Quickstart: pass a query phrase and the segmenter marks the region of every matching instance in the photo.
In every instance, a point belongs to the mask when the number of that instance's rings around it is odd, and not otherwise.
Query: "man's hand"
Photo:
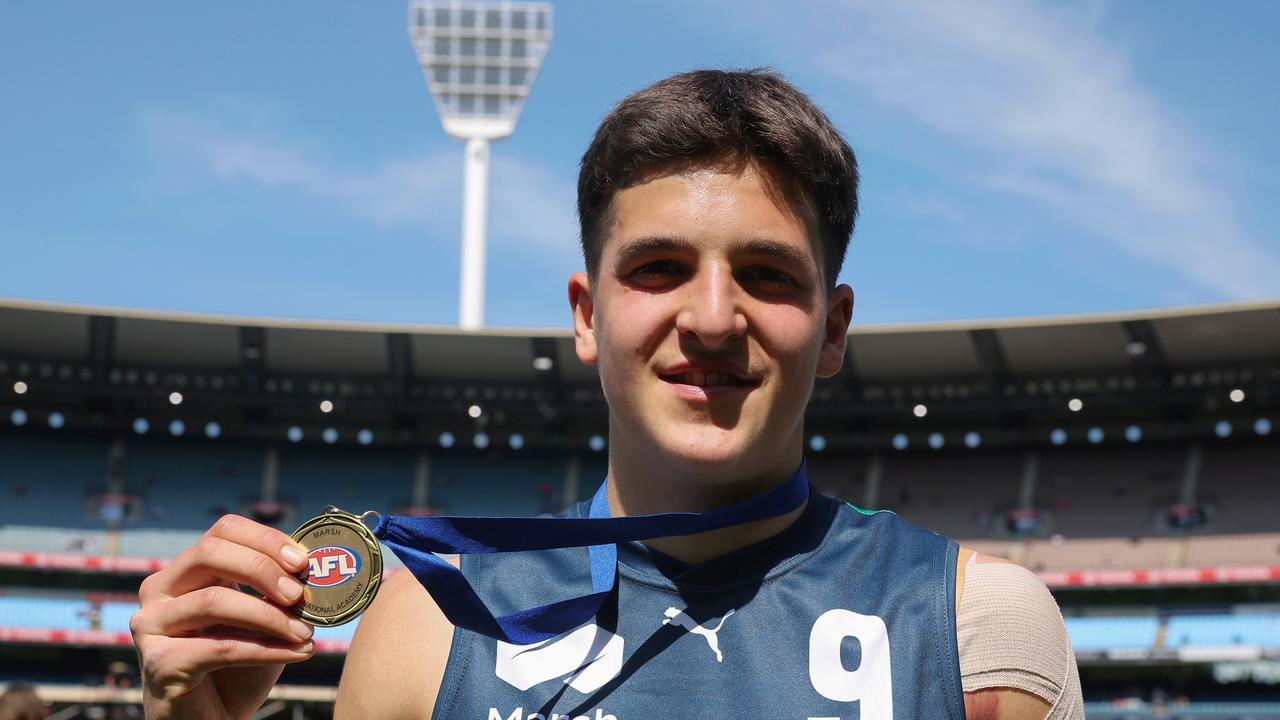
[[[175,718],[246,719],[262,705],[286,664],[309,658],[313,653],[312,628],[285,609],[300,600],[303,588],[295,576],[306,566],[306,550],[279,531],[233,514],[221,517],[194,545],[183,552],[171,565],[145,579],[139,590],[141,609],[131,617],[130,627],[140,660],[145,714],[148,719]],[[237,590],[237,584],[249,586],[264,596],[258,598]]]

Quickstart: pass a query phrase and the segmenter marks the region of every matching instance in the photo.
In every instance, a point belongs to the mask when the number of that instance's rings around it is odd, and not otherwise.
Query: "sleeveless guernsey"
[[[693,567],[636,543],[619,544],[618,586],[595,621],[542,643],[517,647],[457,628],[433,717],[437,720],[631,720],[659,718],[767,718],[781,720],[964,720],[955,628],[955,570],[958,547],[946,538],[913,525],[890,512],[863,511],[811,490],[808,507],[791,527],[767,540]],[[585,548],[462,556],[461,570],[497,615],[590,592],[591,585]],[[584,502],[566,511],[571,516],[586,517]]]

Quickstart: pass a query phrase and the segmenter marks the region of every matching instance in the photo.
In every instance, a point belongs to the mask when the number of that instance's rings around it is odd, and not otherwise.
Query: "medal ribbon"
[[[617,542],[690,535],[783,515],[801,506],[809,494],[805,462],[786,483],[746,501],[708,513],[676,512],[614,518],[610,513],[605,480],[593,496],[588,518],[540,517],[381,516],[373,534],[395,553],[429,593],[453,625],[513,644],[525,645],[548,640],[593,619],[617,582]],[[593,593],[494,617],[460,570],[435,554],[478,554],[551,549],[588,546]]]

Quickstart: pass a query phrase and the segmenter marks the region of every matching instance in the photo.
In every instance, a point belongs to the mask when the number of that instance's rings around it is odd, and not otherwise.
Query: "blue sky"
[[[1280,5],[1264,2],[1220,4],[1175,0],[1039,3],[673,1],[601,2],[556,2],[555,39],[516,133],[493,149],[486,321],[491,326],[568,328],[565,279],[580,266],[573,209],[576,163],[598,121],[621,96],[669,74],[694,67],[773,65],[822,104],[854,146],[863,170],[863,212],[841,277],[856,291],[855,325],[1107,311],[1280,296],[1280,143],[1273,128],[1280,127],[1280,52],[1272,40]],[[0,16],[0,296],[182,311],[451,325],[457,320],[462,147],[443,134],[408,40],[406,2],[362,0],[358,3],[4,3]]]

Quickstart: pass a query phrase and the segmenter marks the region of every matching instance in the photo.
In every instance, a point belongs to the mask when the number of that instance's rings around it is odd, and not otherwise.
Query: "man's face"
[[[616,193],[594,288],[585,273],[576,273],[569,282],[579,359],[598,368],[610,412],[611,461],[623,452],[631,463],[661,460],[690,474],[728,478],[793,470],[801,449],[803,412],[816,377],[830,377],[841,368],[854,296],[847,285],[825,292],[820,250],[798,210],[781,197],[759,166],[749,163],[734,167],[705,167],[662,174]]]

